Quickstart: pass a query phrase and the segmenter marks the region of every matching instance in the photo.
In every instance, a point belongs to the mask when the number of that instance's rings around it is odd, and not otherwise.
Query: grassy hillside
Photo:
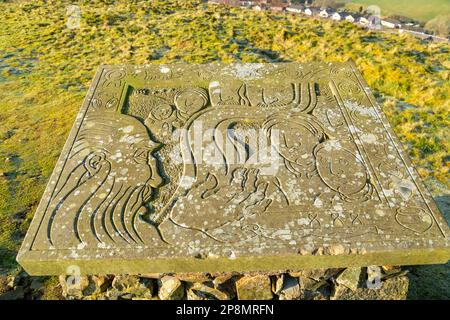
[[[450,0],[358,0],[350,2],[366,5],[364,6],[375,5],[380,7],[383,15],[392,15],[394,14],[406,16],[420,21],[425,22],[434,18],[439,15],[450,14]]]
[[[81,29],[69,30],[66,25],[66,8],[71,2],[37,0],[17,3],[0,3],[0,161],[0,268],[11,270],[17,267],[14,258],[76,115],[96,69],[101,64],[131,64],[183,62],[202,63],[218,60],[224,62],[328,61],[353,59],[373,90],[420,173],[436,196],[449,195],[450,139],[450,45],[422,42],[410,36],[368,32],[345,22],[335,24],[329,21],[302,18],[297,16],[223,8],[219,6],[207,6],[198,1],[113,1],[81,1]]]

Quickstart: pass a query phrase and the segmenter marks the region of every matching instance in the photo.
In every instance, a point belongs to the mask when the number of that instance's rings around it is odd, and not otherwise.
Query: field
[[[446,0],[394,0],[396,1],[388,0],[357,0],[352,2],[365,5],[365,6],[372,5],[376,5],[380,7],[383,15],[400,15],[409,17],[417,20],[423,22],[430,20],[439,15],[450,14],[450,1]]]
[[[149,1],[80,1],[81,13],[81,24],[79,29],[69,29],[66,25],[66,11],[70,1],[38,1],[0,2],[0,170],[0,273],[15,273],[19,268],[15,261],[15,255],[29,224],[95,71],[100,64],[133,64],[182,62],[191,63],[220,62],[343,61],[353,59],[363,74],[423,178],[446,215],[449,216],[450,191],[450,46],[445,43],[428,43],[410,36],[369,32],[345,22],[336,23],[283,14],[259,12],[205,5],[200,1],[165,0]],[[450,298],[449,268],[438,266],[436,278],[417,285],[430,296]],[[448,0],[431,0],[427,3],[439,3],[448,8]],[[431,269],[416,269],[421,273]]]

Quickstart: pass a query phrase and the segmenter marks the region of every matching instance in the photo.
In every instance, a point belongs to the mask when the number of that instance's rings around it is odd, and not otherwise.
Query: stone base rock
[[[244,276],[236,282],[237,296],[239,300],[269,300],[273,298],[271,287],[271,282],[269,277],[265,275],[257,275],[255,276]]]
[[[358,300],[373,299],[397,300],[406,299],[408,292],[409,283],[405,273],[400,267],[388,266],[374,266],[366,268],[353,268],[306,270],[283,272],[266,272],[243,274],[234,273],[200,274],[172,274],[130,275],[103,275],[81,276],[77,278],[70,276],[59,276],[59,283],[53,284],[52,288],[59,287],[60,293],[49,297],[54,299],[115,300],[121,299],[202,300],[227,300],[231,299],[250,300],[265,300],[269,299],[290,300]],[[29,277],[24,271],[16,275],[0,276],[0,300],[49,298],[42,294],[47,290],[46,283],[46,277]]]
[[[158,295],[161,300],[181,300],[184,296],[184,286],[182,282],[177,278],[172,276],[163,276],[159,281],[159,290]]]
[[[212,282],[207,284],[201,283],[195,283],[187,285],[187,299],[190,300],[229,300],[230,296],[224,291],[214,288],[213,284]]]
[[[357,288],[356,290],[352,290],[344,286],[337,286],[335,287],[331,297],[332,300],[404,300],[407,298],[409,282],[407,276],[401,276],[399,277],[391,278],[381,281],[381,288]]]

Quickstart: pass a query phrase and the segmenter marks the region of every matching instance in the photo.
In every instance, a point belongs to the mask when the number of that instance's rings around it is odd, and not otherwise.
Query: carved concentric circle
[[[175,95],[174,100],[175,105],[180,112],[185,113],[191,114],[201,109],[207,105],[208,101],[208,95],[206,91],[200,88],[188,88],[179,92]]]

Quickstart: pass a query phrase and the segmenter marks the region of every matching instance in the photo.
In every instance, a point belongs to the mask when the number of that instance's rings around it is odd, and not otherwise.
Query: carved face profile
[[[112,112],[88,114],[74,143],[66,165],[65,174],[61,178],[50,206],[51,214],[48,231],[48,237],[54,247],[65,248],[82,245],[104,245],[110,243],[138,243],[142,241],[136,227],[143,205],[152,197],[152,190],[161,184],[162,180],[157,169],[156,160],[151,153],[159,146],[151,140],[144,125],[132,117]]]

